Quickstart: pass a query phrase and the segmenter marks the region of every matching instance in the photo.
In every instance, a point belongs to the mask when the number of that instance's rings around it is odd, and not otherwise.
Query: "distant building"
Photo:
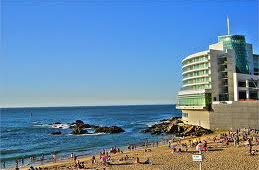
[[[224,129],[249,127],[258,128],[259,126],[259,87],[259,55],[253,54],[252,44],[246,43],[244,35],[224,35],[218,37],[218,43],[210,45],[208,50],[196,53],[189,56],[182,60],[182,87],[177,96],[177,109],[182,110],[182,118],[185,123],[203,126],[203,127],[211,129]]]

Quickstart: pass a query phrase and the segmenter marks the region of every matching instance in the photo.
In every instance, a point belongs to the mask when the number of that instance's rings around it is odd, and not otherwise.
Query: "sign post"
[[[192,157],[193,161],[198,162],[199,162],[199,166],[200,170],[202,170],[202,164],[203,156],[201,155],[192,155]]]

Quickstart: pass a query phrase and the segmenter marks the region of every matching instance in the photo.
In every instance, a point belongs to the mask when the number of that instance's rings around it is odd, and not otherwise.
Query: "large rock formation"
[[[95,128],[99,126],[94,125],[86,124],[81,120],[76,120],[75,122],[71,123],[70,127],[68,128],[75,129],[73,128],[77,127],[81,129],[91,128]]]
[[[114,133],[118,133],[125,132],[121,127],[113,126],[109,127],[99,127],[95,128],[95,133],[109,133],[113,134]]]
[[[89,132],[87,130],[78,128],[74,128],[72,131],[72,134],[77,135],[86,134]]]
[[[155,135],[166,134],[174,134],[178,136],[200,136],[204,134],[208,134],[213,132],[212,131],[208,129],[203,128],[199,126],[191,125],[184,124],[181,120],[182,119],[178,117],[176,118],[165,119],[161,121],[160,122],[160,123],[150,126],[152,127],[147,127],[149,128],[143,130],[142,132],[146,133],[157,134]]]
[[[102,127],[94,125],[86,124],[81,120],[77,120],[69,126],[71,127],[69,128],[73,129],[72,134],[78,135],[88,133],[87,130],[84,129],[88,128],[95,129],[95,133],[120,133],[125,131],[120,127],[115,126],[107,127]]]
[[[61,135],[63,133],[59,131],[55,131],[57,132],[52,132],[49,134],[54,135]]]

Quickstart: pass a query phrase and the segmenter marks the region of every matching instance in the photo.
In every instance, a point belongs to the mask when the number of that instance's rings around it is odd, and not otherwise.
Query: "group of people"
[[[241,146],[245,146],[249,147],[248,153],[253,156],[259,150],[253,150],[253,145],[259,145],[259,131],[255,129],[247,128],[245,129],[230,130],[220,134],[212,138],[208,137],[203,140],[197,139],[183,140],[179,140],[176,142],[172,141],[168,141],[168,146],[172,151],[172,153],[176,153],[187,152],[190,147],[200,152],[204,151],[208,151],[208,141],[210,146],[217,145],[232,146],[237,147]],[[109,165],[111,160],[111,154],[122,153],[124,152],[121,149],[115,146],[107,150],[104,149],[100,154],[100,162],[104,165]],[[72,152],[70,156],[74,163],[74,166],[80,169],[85,168],[84,162],[80,162],[75,154]],[[19,164],[23,166],[25,165],[25,159],[16,159],[16,169],[19,170]],[[30,165],[36,161],[36,156],[30,156],[28,165]],[[53,152],[51,155],[51,159],[55,162],[57,161],[57,152]],[[137,149],[137,145],[129,145],[127,150],[132,151]],[[127,155],[119,159],[119,161],[129,161],[129,156]],[[152,150],[146,146],[149,144],[146,141],[144,149],[145,152],[149,152]],[[94,155],[91,160],[92,165],[97,163],[96,157]],[[159,145],[159,142],[153,142],[148,145],[154,147]],[[43,162],[45,159],[43,153],[38,160],[43,164]],[[151,160],[149,158],[141,164],[151,164]],[[137,156],[135,163],[140,163],[139,159]],[[5,168],[5,162],[3,162],[2,167]],[[30,170],[35,170],[35,168],[31,167]]]
[[[215,144],[219,144],[227,146],[229,146],[232,142],[234,147],[238,147],[241,145],[250,147],[249,148],[249,153],[250,155],[254,155],[257,150],[253,150],[252,147],[254,145],[259,145],[259,132],[255,129],[247,128],[243,128],[245,129],[238,129],[234,131],[230,130],[226,133],[222,133],[212,138],[212,140],[209,136],[206,140],[201,141],[200,139],[191,140],[190,139],[188,144],[179,140],[178,139],[177,144],[173,145],[172,145],[171,141],[167,142],[170,149],[172,149],[172,153],[180,153],[184,151],[188,151],[188,148],[194,148],[198,151],[200,152],[204,151],[208,151],[208,141],[213,143]]]

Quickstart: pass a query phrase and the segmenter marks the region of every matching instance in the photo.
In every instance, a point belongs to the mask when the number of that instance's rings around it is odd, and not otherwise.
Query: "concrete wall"
[[[182,117],[182,120],[187,124],[198,125],[208,129],[221,129],[225,130],[241,128],[249,128],[247,127],[255,128],[259,129],[259,101],[231,101],[227,102],[214,102],[212,105],[213,111],[199,110],[182,110],[183,113],[187,113],[189,117]]]
[[[183,113],[187,113],[188,115],[188,117],[183,117],[182,120],[187,124],[196,125],[201,126],[205,128],[210,129],[209,116],[209,111],[201,110],[182,110]]]
[[[236,102],[232,102],[232,104],[223,104],[221,103],[217,104],[213,104],[212,107],[214,111],[210,112],[209,116],[210,128],[213,129],[226,129],[249,128],[247,127],[255,128],[259,128],[259,101],[234,101]]]

